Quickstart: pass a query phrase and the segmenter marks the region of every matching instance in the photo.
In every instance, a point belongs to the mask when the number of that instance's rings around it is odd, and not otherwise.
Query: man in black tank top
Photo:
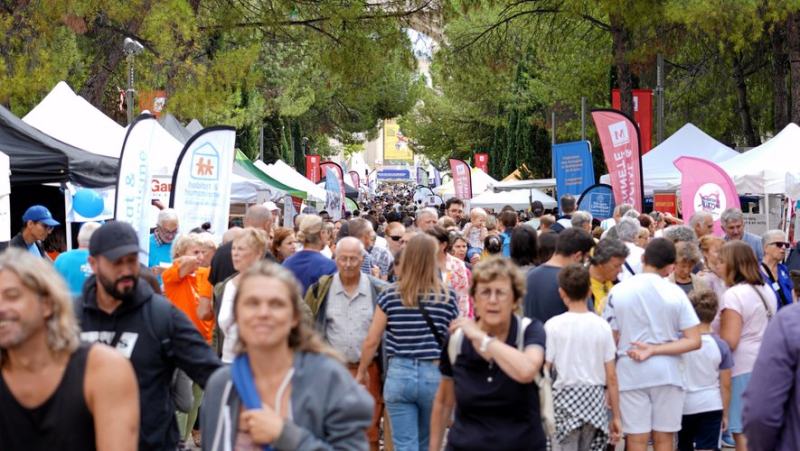
[[[81,344],[72,306],[66,285],[51,265],[25,251],[11,250],[0,256],[0,450],[133,450],[137,448],[139,417],[138,389],[133,369],[129,361],[111,348],[103,345]]]

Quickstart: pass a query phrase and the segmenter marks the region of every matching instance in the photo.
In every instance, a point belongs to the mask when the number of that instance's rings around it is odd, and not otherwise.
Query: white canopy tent
[[[757,194],[786,194],[789,188],[786,183],[787,174],[796,179],[800,177],[800,127],[794,123],[790,123],[779,133],[762,145],[750,150],[724,162],[720,165],[730,176],[740,194],[750,193]]]
[[[496,191],[513,191],[521,189],[535,189],[554,188],[556,185],[556,178],[550,178],[548,179],[526,180],[516,180],[503,182],[499,182],[489,185],[489,189]]]
[[[119,158],[126,134],[126,127],[121,126],[74,92],[63,80],[34,108],[22,120],[43,132],[63,142],[95,154]],[[157,175],[167,175],[172,174],[183,145],[160,125],[155,128],[154,140],[157,144],[158,152],[151,156],[152,174]]]
[[[307,193],[309,201],[321,202],[325,202],[326,197],[326,193],[324,189],[319,187],[287,164],[281,160],[277,160],[275,163],[268,165],[259,160],[254,163],[254,165],[271,177],[286,185]]]
[[[704,159],[718,164],[736,157],[739,153],[714,139],[692,124],[688,123],[660,144],[642,157],[642,163],[645,195],[652,195],[654,191],[672,189],[679,187],[681,180],[681,174],[672,163],[681,156],[689,156]],[[600,177],[600,183],[611,184],[610,175],[606,174]]]
[[[480,194],[484,192],[488,189],[490,184],[496,185],[499,182],[487,174],[482,169],[475,167],[477,168],[472,168],[471,178],[473,199]],[[444,201],[455,196],[455,190],[453,181],[451,181],[433,189],[434,194],[439,195]]]
[[[0,151],[0,242],[8,242],[11,238],[11,224],[10,201],[11,186],[10,183],[10,161],[9,156]]]
[[[512,206],[516,210],[525,210],[530,207],[530,202],[538,200],[541,201],[545,209],[557,208],[557,202],[556,200],[537,189],[516,189],[512,190],[496,191],[489,190],[470,200],[470,207],[492,208],[498,210],[508,205]]]

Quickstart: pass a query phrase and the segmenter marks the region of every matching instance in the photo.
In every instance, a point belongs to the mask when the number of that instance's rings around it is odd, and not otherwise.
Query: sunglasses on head
[[[393,241],[397,242],[401,240],[402,238],[402,236],[394,236],[388,235],[389,238]]]
[[[787,242],[774,242],[769,244],[774,245],[779,248],[787,248],[791,247],[791,244]]]

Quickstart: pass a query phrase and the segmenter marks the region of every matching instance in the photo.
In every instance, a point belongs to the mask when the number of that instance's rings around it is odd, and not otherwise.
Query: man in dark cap
[[[27,209],[23,217],[24,226],[20,233],[15,236],[9,243],[9,247],[16,247],[27,250],[32,254],[38,257],[50,260],[44,249],[42,242],[47,238],[56,226],[60,226],[59,222],[53,219],[51,212],[46,207],[39,205],[34,205]]]
[[[536,200],[531,203],[532,218],[528,221],[525,224],[531,227],[535,230],[539,230],[541,224],[540,219],[544,212],[544,207],[541,201]]]

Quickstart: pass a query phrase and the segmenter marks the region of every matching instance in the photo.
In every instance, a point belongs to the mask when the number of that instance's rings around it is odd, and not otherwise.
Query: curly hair
[[[474,299],[476,294],[478,285],[482,283],[489,283],[498,279],[505,278],[510,279],[514,297],[514,305],[519,306],[521,301],[525,294],[526,288],[526,282],[523,274],[513,261],[509,259],[499,256],[492,256],[477,263],[473,268],[470,289],[470,296]]]

